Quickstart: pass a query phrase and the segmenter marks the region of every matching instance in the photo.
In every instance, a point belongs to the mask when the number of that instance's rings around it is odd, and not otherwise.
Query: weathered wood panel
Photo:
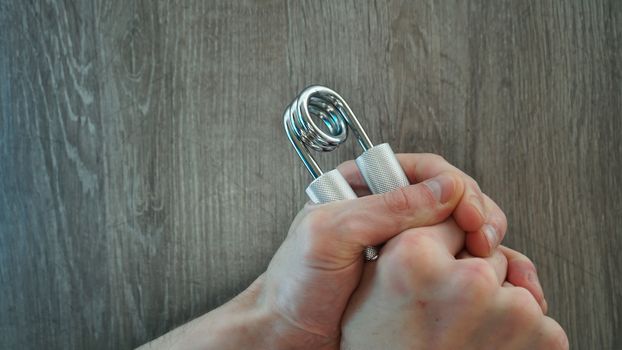
[[[574,349],[621,349],[622,341],[615,333],[622,328],[620,271],[622,244],[622,3],[618,1],[271,1],[0,1],[0,323],[0,348],[101,349],[134,347],[228,300],[263,270],[285,235],[290,221],[305,201],[304,190],[309,178],[282,133],[281,113],[300,88],[315,82],[333,87],[347,98],[375,142],[389,141],[398,152],[438,152],[474,176],[507,213],[510,227],[506,243],[529,254],[539,267],[552,315],[567,329]],[[318,157],[326,169],[359,153],[352,141],[333,154]]]

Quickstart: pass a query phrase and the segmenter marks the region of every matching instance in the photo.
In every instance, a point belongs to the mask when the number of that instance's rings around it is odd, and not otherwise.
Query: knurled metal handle
[[[321,204],[339,200],[353,199],[358,198],[345,179],[338,170],[335,169],[323,174],[310,183],[306,190],[306,192],[313,203]]]
[[[390,192],[398,188],[408,186],[410,183],[389,144],[385,143],[375,146],[369,149],[356,159],[356,163],[361,173],[371,192],[375,194]]]
[[[383,143],[367,150],[355,160],[358,167],[371,192],[375,194],[390,192],[400,187],[408,186],[410,183],[389,144]],[[375,253],[374,261],[377,257],[377,248],[373,247],[373,251],[370,254]],[[364,254],[368,254],[367,250]]]

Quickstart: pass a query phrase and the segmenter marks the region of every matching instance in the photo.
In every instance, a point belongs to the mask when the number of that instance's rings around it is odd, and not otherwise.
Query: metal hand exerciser
[[[335,149],[347,139],[348,129],[351,129],[363,149],[363,153],[355,160],[356,164],[369,188],[373,194],[388,192],[410,184],[391,148],[387,143],[374,146],[350,108],[342,97],[334,91],[324,86],[314,85],[303,90],[285,111],[284,116],[284,125],[286,133],[295,150],[314,179],[305,190],[312,202],[320,204],[338,200],[358,198],[348,183],[336,169],[324,173],[309,152],[309,148],[321,152],[327,152]],[[367,247],[364,252],[365,261],[377,260],[378,254],[376,247]],[[314,120],[320,121],[327,131],[320,129]]]

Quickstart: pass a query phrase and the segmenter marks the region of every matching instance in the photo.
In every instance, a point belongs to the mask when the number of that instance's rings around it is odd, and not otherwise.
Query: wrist
[[[200,332],[204,338],[203,346],[197,348],[204,349],[272,349],[277,350],[304,349],[307,342],[308,334],[300,329],[293,327],[291,323],[266,303],[263,297],[263,277],[260,277],[245,291],[229,302],[203,316]]]
[[[190,350],[217,349],[221,350],[238,349],[260,349],[289,350],[334,348],[334,342],[318,341],[317,336],[303,330],[274,310],[263,298],[262,276],[246,290],[227,303],[139,348],[147,350]]]
[[[298,344],[296,336],[283,318],[259,301],[259,296],[261,292],[261,277],[246,290],[227,303],[182,326],[175,329],[153,341],[142,346],[138,350],[146,349],[153,350],[190,350],[217,349],[221,350],[236,349],[270,349],[281,350],[302,348]]]
[[[253,348],[264,349],[270,335],[267,327],[274,322],[270,314],[263,311],[256,304],[256,281],[248,289],[225,304],[185,324],[138,348],[137,350],[175,350],[232,349]]]
[[[260,349],[277,348],[270,346],[276,339],[275,335],[270,332],[274,323],[278,321],[269,313],[263,310],[254,303],[250,303],[240,302],[237,298],[207,314],[200,327],[205,346],[200,349],[234,349],[255,348]]]

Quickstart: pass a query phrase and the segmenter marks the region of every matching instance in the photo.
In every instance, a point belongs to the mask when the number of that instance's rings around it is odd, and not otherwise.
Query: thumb
[[[432,225],[442,222],[450,216],[463,195],[464,189],[464,183],[457,173],[449,171],[420,183],[403,187],[387,193],[366,196],[358,199],[339,201],[322,205],[331,215],[323,216],[328,219],[325,223],[340,241],[359,248],[381,244],[407,229]]]

